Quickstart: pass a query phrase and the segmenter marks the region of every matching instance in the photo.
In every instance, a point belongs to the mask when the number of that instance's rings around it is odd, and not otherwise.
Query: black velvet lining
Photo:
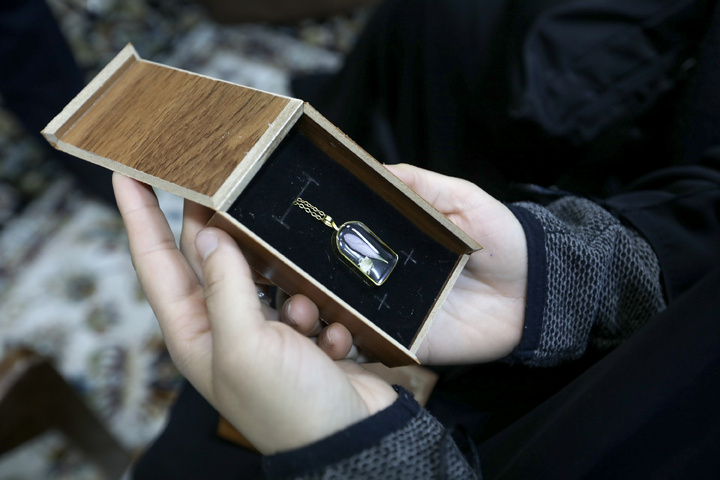
[[[405,347],[409,347],[458,260],[458,256],[421,231],[369,187],[324,153],[305,136],[294,129],[284,139],[227,212],[244,225]],[[338,258],[332,248],[333,230],[292,204],[295,197],[301,197],[333,217],[338,226],[348,221],[361,221],[399,255],[398,264],[386,282],[378,287],[369,285]]]

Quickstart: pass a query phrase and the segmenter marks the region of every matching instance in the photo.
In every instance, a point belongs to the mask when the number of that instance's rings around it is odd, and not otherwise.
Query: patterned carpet
[[[134,452],[141,451],[161,429],[179,379],[169,359],[153,316],[138,285],[130,261],[123,226],[114,208],[82,194],[39,145],[22,130],[9,113],[0,108],[0,354],[22,344],[49,357],[125,447]],[[286,26],[253,25],[221,26],[211,21],[200,5],[188,0],[53,0],[49,2],[79,62],[92,76],[130,41],[144,58],[277,93],[287,94],[290,75],[338,69],[368,13],[362,10],[323,21],[309,20]],[[0,479],[102,479],[99,471],[58,433],[50,432],[0,458]],[[182,200],[161,192],[161,203],[175,231],[179,232]]]

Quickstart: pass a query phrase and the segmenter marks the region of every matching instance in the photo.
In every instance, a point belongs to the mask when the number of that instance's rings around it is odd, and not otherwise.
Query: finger
[[[319,319],[319,311],[317,306],[307,297],[303,295],[294,295],[285,301],[281,310],[280,317],[281,321],[291,326],[300,333],[307,336],[315,335],[319,334],[324,325]]]
[[[253,351],[256,346],[257,337],[256,332],[264,326],[265,320],[253,279],[251,270],[234,240],[226,233],[216,228],[207,228],[200,231],[196,238],[196,247],[203,262],[202,270],[205,281],[204,293],[212,327],[213,349],[220,354],[234,352]]]
[[[474,203],[480,198],[485,196],[489,199],[493,198],[483,192],[471,182],[461,179],[444,175],[407,164],[396,164],[394,165],[385,165],[391,172],[437,209],[446,215],[462,212],[473,206],[467,204],[470,199]],[[477,196],[480,191],[480,197]]]
[[[191,377],[195,370],[202,371],[210,365],[206,360],[208,351],[202,340],[207,336],[208,328],[201,288],[191,268],[176,246],[173,234],[151,188],[136,181],[115,173],[113,177],[113,184],[118,206],[127,230],[132,258],[140,282],[157,318],[174,361],[183,374]]]
[[[172,302],[167,301],[183,298],[196,290],[197,284],[192,277],[187,276],[187,263],[177,249],[172,232],[151,188],[136,181],[118,174],[113,174],[113,183],[118,206],[128,233],[131,253],[138,276],[153,306],[174,308]],[[166,272],[167,268],[174,270],[174,276]],[[159,313],[164,313],[165,309],[161,308]]]
[[[461,179],[440,174],[405,164],[385,165],[389,170],[458,226],[476,239],[489,232],[492,233],[492,229],[487,229],[482,226],[491,224],[504,221],[509,213],[500,202],[471,182]]]
[[[186,199],[184,203],[182,230],[180,238],[180,249],[187,259],[194,272],[202,283],[202,261],[195,247],[195,240],[198,233],[206,226],[214,211],[208,208],[193,202]]]
[[[348,357],[353,346],[351,334],[343,324],[333,323],[323,330],[318,337],[317,346],[333,360],[340,360]]]
[[[344,358],[348,360],[352,360],[358,364],[369,363],[373,361],[370,357],[361,350],[354,344],[353,344],[350,349],[348,353]]]

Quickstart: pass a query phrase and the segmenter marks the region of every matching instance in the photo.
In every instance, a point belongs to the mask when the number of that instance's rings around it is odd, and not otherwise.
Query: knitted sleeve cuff
[[[509,206],[525,230],[528,246],[528,285],[524,332],[520,345],[504,360],[536,366],[551,366],[578,359],[592,346],[594,350],[604,351],[615,347],[634,332],[650,317],[665,307],[658,260],[650,245],[635,230],[624,225],[613,215],[597,203],[578,197],[564,197],[546,206],[525,202]]]
[[[436,478],[444,474],[447,478],[473,479],[477,477],[450,436],[441,424],[424,409],[419,406],[410,393],[399,387],[395,387],[399,394],[397,401],[386,409],[340,432],[306,447],[265,457],[262,464],[268,479],[290,479],[341,478],[347,480],[374,478]]]
[[[526,297],[525,319],[520,343],[505,360],[512,363],[517,362],[524,363],[531,359],[538,348],[542,331],[543,313],[547,295],[547,272],[545,242],[545,232],[539,220],[526,209],[518,205],[510,204],[508,207],[520,222],[525,232],[528,254],[528,277]]]
[[[339,432],[306,447],[265,457],[263,461],[263,468],[268,478],[273,479],[302,477],[336,463],[356,453],[361,452],[379,443],[383,437],[403,427],[417,415],[421,409],[410,393],[401,388],[396,388],[399,394],[397,400],[389,407],[366,419]]]

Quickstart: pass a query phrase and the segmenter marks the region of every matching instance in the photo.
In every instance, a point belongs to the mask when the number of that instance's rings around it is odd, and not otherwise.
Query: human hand
[[[466,364],[493,361],[508,355],[519,343],[523,332],[527,281],[527,247],[524,229],[509,209],[473,183],[404,164],[385,166],[394,174],[480,244],[484,249],[472,254],[419,347],[417,357],[424,364]],[[339,337],[347,335],[341,344],[348,345],[352,342],[351,334],[346,330],[337,332]]]
[[[421,362],[427,364],[454,364],[487,362],[507,356],[519,343],[523,330],[527,281],[527,245],[523,228],[509,209],[475,185],[467,181],[442,175],[405,164],[386,166],[389,170],[480,244],[484,249],[473,253],[432,324],[417,353]]]
[[[262,453],[269,454],[304,446],[341,430],[389,406],[398,395],[388,384],[350,360],[339,360],[349,349],[350,334],[341,325],[331,325],[319,334],[317,346],[306,335],[320,331],[316,307],[307,298],[296,296],[287,301],[279,314],[259,301],[251,271],[233,239],[221,230],[205,227],[210,211],[186,201],[181,239],[178,247],[151,188],[115,173],[113,181],[117,202],[128,232],[131,254],[138,277],[158,320],[171,356],[178,369],[212,405]]]

